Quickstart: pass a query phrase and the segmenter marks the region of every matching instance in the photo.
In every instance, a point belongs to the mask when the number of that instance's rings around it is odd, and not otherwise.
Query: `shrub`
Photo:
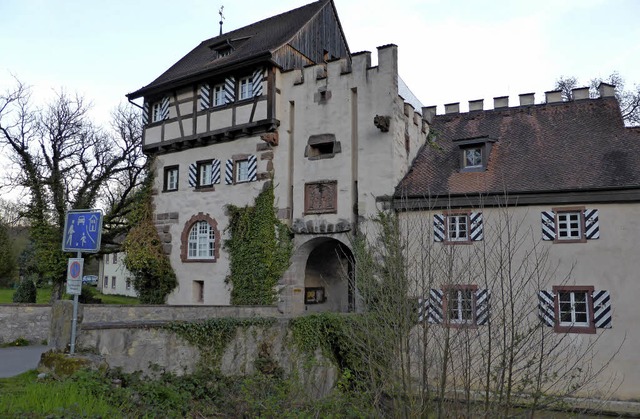
[[[13,295],[13,303],[35,303],[36,301],[37,292],[35,284],[30,278],[26,278],[21,281]]]

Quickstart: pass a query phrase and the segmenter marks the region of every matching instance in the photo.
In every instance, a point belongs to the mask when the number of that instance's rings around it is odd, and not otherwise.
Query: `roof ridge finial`
[[[218,35],[222,35],[223,33],[222,26],[223,28],[223,20],[225,19],[223,15],[223,12],[224,6],[222,5],[219,10],[220,20],[219,25],[220,23],[220,34]]]

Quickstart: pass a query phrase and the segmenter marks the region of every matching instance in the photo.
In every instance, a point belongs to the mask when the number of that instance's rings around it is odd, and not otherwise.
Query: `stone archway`
[[[305,312],[347,312],[352,310],[353,306],[352,278],[353,270],[353,256],[351,250],[339,241],[334,239],[328,239],[317,244],[309,254],[304,271],[304,285],[305,289],[304,296]]]
[[[281,289],[279,307],[283,313],[297,315],[307,312],[322,312],[326,311],[345,312],[354,310],[355,295],[351,282],[347,279],[353,277],[353,255],[346,242],[335,238],[326,236],[310,238],[298,246],[292,255],[290,268],[284,274],[280,285]]]

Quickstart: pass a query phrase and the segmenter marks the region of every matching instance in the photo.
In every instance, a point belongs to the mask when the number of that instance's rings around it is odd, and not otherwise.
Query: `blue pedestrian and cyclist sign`
[[[71,210],[66,213],[62,250],[66,252],[76,252],[95,253],[99,251],[101,242],[102,223],[103,217],[101,210],[89,209],[91,210]]]

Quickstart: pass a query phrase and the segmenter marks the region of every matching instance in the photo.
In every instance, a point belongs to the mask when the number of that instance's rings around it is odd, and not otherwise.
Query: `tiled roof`
[[[144,95],[147,91],[162,87],[166,85],[217,69],[226,69],[231,68],[240,63],[246,63],[252,60],[262,58],[266,61],[271,57],[271,53],[285,44],[314,16],[331,1],[329,0],[321,0],[301,7],[218,36],[203,41],[196,47],[151,83],[144,87],[127,95],[131,100]],[[234,48],[233,53],[225,57],[217,58],[217,54],[211,47],[222,45],[228,41]]]
[[[535,193],[633,188],[640,188],[640,129],[624,128],[617,101],[611,97],[541,105],[535,105],[435,116],[431,128],[436,137],[435,146],[426,145],[418,154],[409,172],[397,187],[395,197],[418,198],[474,195],[481,193],[494,194]],[[481,172],[460,172],[461,148],[453,141],[485,136],[494,140],[486,170]]]

